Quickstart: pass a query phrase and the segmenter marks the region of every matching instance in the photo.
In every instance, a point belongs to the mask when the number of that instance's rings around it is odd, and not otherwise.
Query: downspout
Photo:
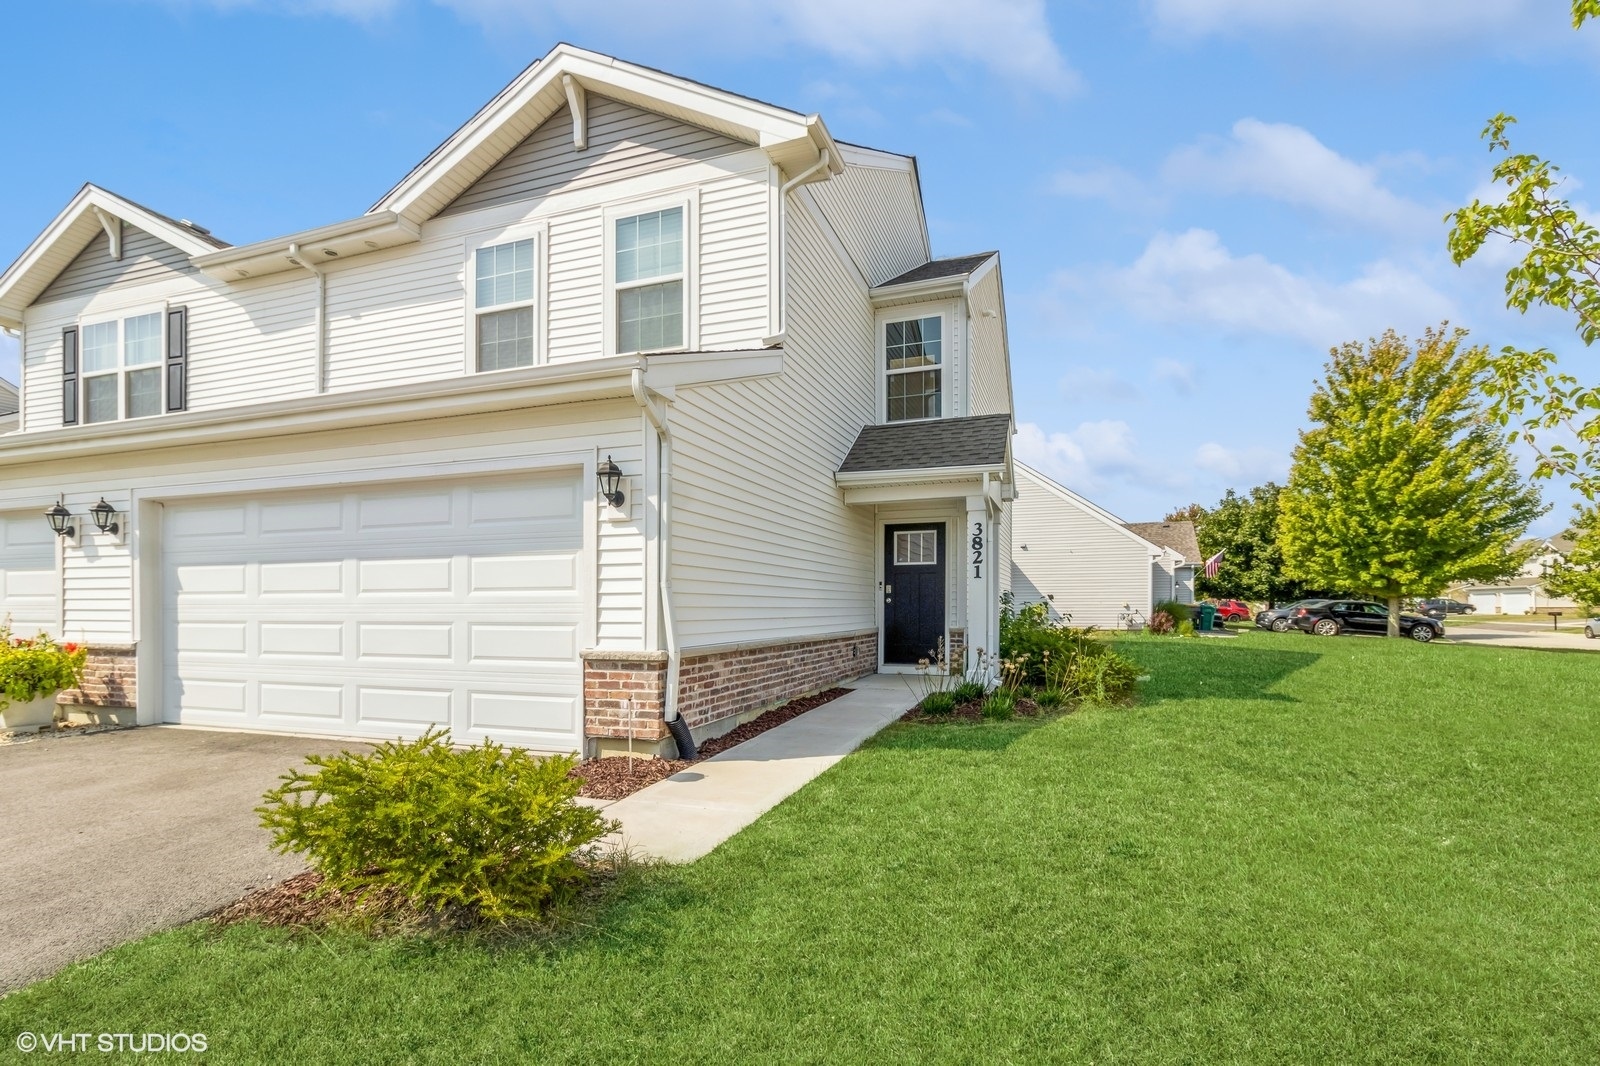
[[[659,446],[657,523],[659,587],[663,635],[667,653],[666,687],[663,699],[663,717],[677,747],[680,759],[697,758],[697,749],[691,732],[678,710],[680,658],[671,593],[671,541],[669,519],[672,476],[671,467],[672,438],[667,427],[665,415],[647,393],[642,369],[636,368],[631,373],[631,389],[637,403],[658,434]]]
[[[778,327],[774,336],[765,339],[768,346],[781,343],[785,340],[787,327],[787,308],[789,259],[787,253],[787,196],[793,189],[806,182],[819,171],[830,167],[831,159],[829,149],[821,149],[816,163],[780,186],[778,225],[779,230],[778,251],[780,266],[778,277]]]
[[[315,374],[316,394],[326,393],[326,277],[325,268],[312,262],[310,258],[303,254],[299,244],[291,242],[287,253],[291,261],[312,273],[316,280],[316,302],[314,316],[315,340]]]

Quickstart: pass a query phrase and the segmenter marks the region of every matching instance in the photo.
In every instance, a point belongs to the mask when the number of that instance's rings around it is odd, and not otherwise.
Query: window
[[[685,208],[678,206],[614,220],[614,276],[617,353],[663,350],[682,347],[685,342]]]
[[[885,336],[885,352],[887,379],[886,420],[892,421],[941,417],[942,316],[887,322]]]
[[[488,371],[533,366],[535,359],[534,238],[520,240],[478,248],[474,255],[475,307],[477,330],[477,370]]]
[[[897,531],[895,535],[895,565],[938,565],[937,530]]]
[[[83,391],[83,422],[93,423],[154,416],[163,412],[164,312],[158,311],[136,316],[86,324],[81,329],[81,367]]]

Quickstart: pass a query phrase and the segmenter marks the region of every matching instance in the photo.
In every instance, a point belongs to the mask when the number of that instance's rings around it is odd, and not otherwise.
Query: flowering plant
[[[80,685],[88,650],[85,645],[69,642],[60,644],[44,633],[32,638],[21,638],[13,635],[8,622],[0,622],[0,712],[8,709],[12,703],[25,703]]]

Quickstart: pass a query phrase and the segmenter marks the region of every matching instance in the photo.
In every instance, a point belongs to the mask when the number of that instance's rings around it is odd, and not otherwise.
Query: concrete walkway
[[[603,808],[607,817],[621,821],[622,829],[607,841],[646,856],[677,863],[691,862],[704,856],[862,744],[867,739],[911,708],[919,699],[917,677],[870,675],[843,685],[855,691]]]

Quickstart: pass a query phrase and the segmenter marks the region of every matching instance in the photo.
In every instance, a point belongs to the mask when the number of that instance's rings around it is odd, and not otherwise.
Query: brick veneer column
[[[603,738],[643,742],[647,749],[668,736],[664,718],[666,687],[667,657],[665,652],[595,650],[583,652],[585,736],[592,739]]]
[[[132,645],[90,645],[80,688],[61,691],[57,703],[102,708],[133,708],[136,702],[136,647]]]

